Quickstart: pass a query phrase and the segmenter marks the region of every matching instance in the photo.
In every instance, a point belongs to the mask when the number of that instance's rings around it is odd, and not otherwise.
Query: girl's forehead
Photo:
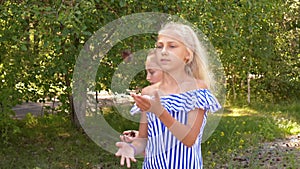
[[[163,70],[159,68],[154,68],[150,67],[152,68],[146,68],[145,70],[150,73],[151,72],[155,73],[153,72],[159,72]]]
[[[173,42],[178,43],[182,43],[174,37],[173,37],[166,35],[160,35],[162,34],[158,35],[157,43],[158,42],[169,42],[169,43]]]
[[[160,68],[159,65],[158,65],[155,63],[146,63],[145,67],[147,68],[145,69],[159,69]]]

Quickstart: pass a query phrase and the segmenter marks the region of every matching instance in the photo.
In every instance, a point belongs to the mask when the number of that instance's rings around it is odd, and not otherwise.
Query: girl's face
[[[162,35],[159,35],[158,38],[156,45],[158,54],[157,56],[159,65],[166,71],[168,71],[168,69],[180,68],[184,68],[186,62],[186,58],[187,60],[189,56],[189,53],[185,45],[179,41],[170,37]]]
[[[163,74],[162,70],[157,69],[153,68],[146,68],[147,74],[147,78],[146,76],[147,81],[148,81],[152,84],[154,84],[160,81],[161,81]]]

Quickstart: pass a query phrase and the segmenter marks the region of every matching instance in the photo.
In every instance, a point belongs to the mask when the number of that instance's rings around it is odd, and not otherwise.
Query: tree
[[[72,90],[73,72],[77,58],[85,43],[96,31],[105,25],[123,16],[140,12],[160,12],[179,16],[190,22],[204,33],[215,47],[223,64],[226,77],[227,97],[234,102],[239,98],[245,102],[249,85],[250,86],[252,99],[277,101],[284,100],[293,100],[299,96],[299,63],[299,5],[297,1],[289,0],[285,2],[275,0],[271,1],[263,0],[264,1],[239,0],[223,1],[219,0],[213,1],[158,1],[154,0],[147,2],[123,0],[119,1],[94,0],[82,1],[35,1],[26,0],[22,1],[1,1],[0,27],[0,80],[0,110],[2,114],[10,114],[13,106],[24,101],[38,101],[43,102],[56,96],[63,103],[59,111],[68,115],[73,122],[79,126],[74,110]],[[153,47],[156,34],[128,37],[113,47],[102,60],[98,60],[97,65],[101,64],[101,68],[97,71],[95,90],[109,90],[111,86],[112,75],[118,69],[118,65],[122,62],[122,52],[129,50],[132,52]],[[132,81],[130,88],[147,85],[144,72],[140,72]],[[254,79],[247,84],[248,75],[253,75]]]

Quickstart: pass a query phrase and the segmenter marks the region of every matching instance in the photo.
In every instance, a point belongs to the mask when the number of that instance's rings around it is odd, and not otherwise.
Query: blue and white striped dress
[[[203,133],[207,118],[207,111],[214,112],[220,109],[221,107],[216,98],[212,95],[210,91],[206,89],[197,89],[190,91],[186,92],[177,94],[172,94],[165,96],[161,96],[161,102],[164,107],[175,119],[184,124],[188,123],[187,122],[187,116],[188,112],[197,108],[205,110],[205,113],[201,129],[198,138],[195,143],[192,147],[187,147],[177,139],[159,119],[153,113],[149,112],[147,113],[148,123],[148,141],[143,165],[143,169],[202,169],[203,166],[201,150],[201,142]],[[137,107],[135,105],[132,109],[132,111],[136,111]]]

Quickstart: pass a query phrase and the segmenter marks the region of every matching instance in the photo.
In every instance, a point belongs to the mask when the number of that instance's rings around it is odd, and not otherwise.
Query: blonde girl
[[[139,130],[139,136],[130,144],[122,142],[115,143],[119,149],[116,155],[121,157],[121,165],[127,164],[130,168],[130,161],[136,161],[135,156],[145,151],[145,156],[143,164],[143,169],[203,169],[203,164],[201,150],[201,141],[208,111],[214,112],[221,108],[220,104],[212,94],[209,89],[212,85],[212,81],[210,78],[210,72],[207,67],[206,54],[200,42],[192,28],[187,25],[172,22],[165,25],[158,33],[158,38],[156,44],[157,50],[156,56],[157,62],[164,73],[161,81],[142,90],[142,96],[133,94],[132,95],[135,101],[136,105],[142,112]],[[151,98],[143,96],[148,94]]]

